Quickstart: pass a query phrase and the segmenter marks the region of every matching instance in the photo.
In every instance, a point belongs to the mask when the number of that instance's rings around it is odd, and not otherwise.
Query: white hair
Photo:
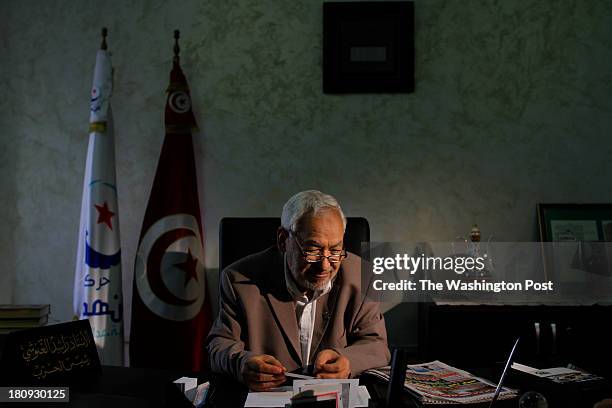
[[[291,197],[283,206],[281,218],[281,224],[283,228],[294,233],[298,223],[302,217],[310,213],[315,214],[321,210],[333,208],[339,211],[343,224],[343,230],[346,231],[346,218],[337,200],[333,196],[321,192],[317,190],[307,190],[298,193]]]

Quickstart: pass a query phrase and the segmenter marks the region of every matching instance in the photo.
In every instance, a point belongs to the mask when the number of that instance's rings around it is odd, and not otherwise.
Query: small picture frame
[[[537,211],[539,238],[542,243],[542,252],[546,277],[556,276],[559,280],[576,282],[595,276],[611,277],[612,245],[604,242],[612,242],[612,204],[605,204],[537,204]]]
[[[537,209],[539,233],[540,242],[594,241],[603,241],[612,242],[612,204],[538,204]]]
[[[414,36],[414,1],[366,1],[364,2],[323,2],[323,92],[327,94],[360,93],[413,93],[415,87]]]

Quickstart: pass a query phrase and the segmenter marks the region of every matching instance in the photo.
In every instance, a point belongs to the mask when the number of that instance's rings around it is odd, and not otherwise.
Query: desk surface
[[[171,381],[183,376],[195,376],[191,374],[165,370],[145,368],[130,368],[103,366],[101,375],[86,382],[70,387],[70,402],[60,406],[74,408],[100,408],[104,407],[121,408],[194,408]],[[224,408],[243,407],[248,391],[245,386],[227,377],[212,375],[207,407],[212,408],[220,407]],[[368,387],[374,403],[383,402],[386,394],[386,385],[362,377],[360,383]],[[580,404],[571,407],[592,407],[594,402],[612,396],[612,388],[608,388],[588,394],[584,401],[580,397]],[[479,369],[468,369],[472,374],[492,380],[499,375],[499,368],[483,368]],[[31,407],[48,407],[50,404],[37,404],[16,403],[5,406],[18,408]],[[517,399],[500,401],[495,408],[517,407]],[[402,403],[402,407],[410,408],[419,406],[405,393]],[[486,404],[462,405],[466,407],[486,407]],[[512,378],[508,378],[508,386],[513,387]],[[549,404],[549,408],[553,408],[564,405]],[[207,379],[200,377],[199,383]]]
[[[213,375],[211,379],[211,387],[207,404],[207,408],[219,408],[234,407],[239,408],[243,407],[248,391],[245,386],[228,377]],[[570,406],[574,408],[586,407],[592,408],[594,403],[608,397],[612,397],[612,387],[608,384],[607,388],[590,389],[578,391],[570,388],[567,393],[559,393],[557,389],[552,388],[546,391],[542,391],[549,399],[548,408],[566,408]],[[386,385],[367,377],[361,377],[360,384],[367,386],[371,396],[373,406],[383,408],[387,389]],[[496,383],[503,367],[492,366],[481,368],[468,368],[467,371]],[[509,387],[517,389],[521,392],[537,389],[534,384],[518,382],[509,375],[505,385]],[[518,398],[500,400],[496,403],[495,408],[516,408],[518,404]],[[404,393],[400,408],[420,407],[408,394]],[[489,406],[488,402],[484,403],[460,405],[463,407],[484,408]],[[570,401],[570,405],[565,404]]]

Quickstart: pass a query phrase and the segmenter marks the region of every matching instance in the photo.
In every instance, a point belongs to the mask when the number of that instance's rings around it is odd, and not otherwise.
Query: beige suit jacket
[[[250,356],[260,354],[274,355],[290,372],[302,366],[298,326],[295,310],[295,301],[290,297],[285,285],[283,257],[276,248],[272,247],[264,251],[248,256],[227,267],[220,275],[220,306],[219,313],[207,339],[207,346],[212,371],[229,375],[239,380],[242,367]],[[361,269],[359,256],[349,253],[339,270],[330,292],[317,300],[316,313],[310,358],[312,362],[319,351],[326,348],[334,349],[348,358],[351,365],[351,375],[356,378],[363,370],[388,364],[390,355],[388,350],[385,324],[377,303],[364,301],[361,291]]]

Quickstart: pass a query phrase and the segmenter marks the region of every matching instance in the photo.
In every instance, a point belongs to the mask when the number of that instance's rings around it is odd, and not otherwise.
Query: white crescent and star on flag
[[[116,209],[113,205],[117,202],[116,193],[116,188],[111,184],[98,181],[90,183],[91,215],[86,231],[86,248],[85,261],[86,265],[92,268],[108,269],[120,263],[121,250],[118,235],[113,232],[113,223],[117,229],[116,220]]]
[[[138,292],[144,304],[155,314],[166,319],[177,321],[189,320],[197,316],[201,309],[205,296],[203,254],[199,224],[195,217],[189,214],[174,214],[160,219],[149,228],[142,239],[136,255],[135,278]]]
[[[169,105],[172,110],[177,113],[184,113],[188,112],[191,107],[191,103],[189,95],[183,91],[175,91],[170,94],[168,99]]]

